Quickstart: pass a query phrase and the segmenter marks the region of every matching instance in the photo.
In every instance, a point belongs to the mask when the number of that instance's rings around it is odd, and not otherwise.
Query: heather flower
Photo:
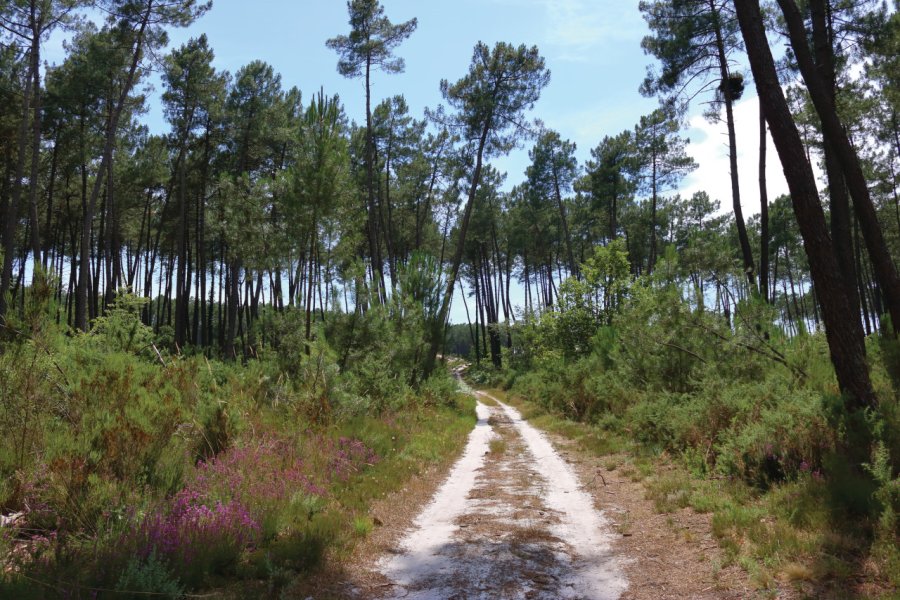
[[[201,584],[206,574],[219,571],[233,564],[244,551],[259,545],[276,534],[280,516],[296,495],[325,496],[326,490],[311,479],[311,467],[301,458],[298,448],[292,441],[265,434],[245,444],[236,446],[204,462],[199,463],[181,491],[144,517],[129,538],[136,555],[142,559],[155,555],[168,563],[185,583]],[[315,458],[321,457],[320,465],[328,465],[323,482],[344,481],[352,474],[378,461],[377,454],[358,439],[341,438],[335,442],[327,438],[314,439]]]
[[[241,503],[259,523],[270,517],[298,491],[313,495],[324,495],[324,490],[312,482],[306,471],[306,466],[293,445],[286,440],[266,436],[246,445],[233,448],[206,462],[198,464],[195,474],[188,482],[188,488],[207,498],[223,501],[235,500]]]
[[[144,523],[142,529],[145,539],[145,543],[141,553],[142,557],[148,556],[154,549],[163,555],[181,562],[190,562],[197,549],[207,546],[231,545],[240,550],[255,543],[259,527],[246,509],[238,502],[223,503],[218,502],[210,506],[204,503],[201,497],[191,490],[182,490],[175,498],[169,512],[152,514]]]
[[[346,481],[351,474],[358,472],[367,466],[371,466],[378,462],[379,458],[375,452],[359,440],[342,437],[338,441],[337,446],[333,451],[333,455],[329,463],[329,472],[332,477],[341,481]]]
[[[260,527],[243,505],[237,501],[210,503],[194,490],[184,489],[173,498],[169,506],[163,506],[147,515],[131,537],[137,556],[144,560],[155,554],[186,575],[186,580],[195,580],[204,573],[214,572],[233,563],[246,548],[256,545],[259,540]]]

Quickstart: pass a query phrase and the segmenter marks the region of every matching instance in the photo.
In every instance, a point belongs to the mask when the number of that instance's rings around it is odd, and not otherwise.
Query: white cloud
[[[644,25],[635,3],[618,0],[609,0],[598,2],[588,2],[584,0],[537,0],[547,12],[547,44],[558,51],[557,59],[570,61],[581,62],[596,58],[595,50],[602,44],[618,42],[632,44],[644,34]]]
[[[597,104],[566,112],[556,112],[546,115],[545,121],[548,126],[563,133],[564,137],[576,142],[580,153],[586,159],[589,155],[589,150],[597,146],[604,137],[615,135],[624,130],[632,128],[643,112],[649,113],[655,108],[655,100],[637,97],[629,104]]]
[[[600,41],[603,33],[603,28],[598,14],[589,13],[583,3],[579,0],[541,0],[548,15],[548,34],[549,40],[552,44],[579,49],[586,49]]]
[[[523,10],[523,4],[543,9],[545,13],[544,40],[543,45],[553,50],[557,60],[576,62],[584,62],[598,58],[596,51],[601,44],[613,42],[632,44],[643,36],[645,29],[636,1],[629,2],[620,0],[493,0],[497,3]]]
[[[690,118],[688,135],[692,138],[687,150],[700,167],[686,178],[679,191],[684,196],[689,196],[698,191],[706,191],[712,199],[720,200],[723,212],[732,212],[732,200],[727,132],[724,121],[713,124],[700,115]],[[754,96],[736,104],[734,110],[738,159],[738,169],[742,206],[745,218],[760,212],[760,193],[758,180],[759,168],[759,99]],[[777,152],[769,134],[767,144],[767,191],[770,202],[780,195],[789,193]],[[821,177],[821,171],[814,165],[817,177]]]

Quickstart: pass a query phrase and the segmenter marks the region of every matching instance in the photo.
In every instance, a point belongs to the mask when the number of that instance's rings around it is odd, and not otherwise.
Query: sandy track
[[[465,452],[400,544],[398,553],[379,562],[379,569],[391,584],[384,586],[382,598],[401,598],[429,600],[492,598],[612,600],[620,597],[627,585],[611,549],[607,520],[596,510],[590,495],[584,492],[576,474],[542,434],[528,424],[516,410],[485,394],[492,404],[478,403],[478,423],[469,438]]]

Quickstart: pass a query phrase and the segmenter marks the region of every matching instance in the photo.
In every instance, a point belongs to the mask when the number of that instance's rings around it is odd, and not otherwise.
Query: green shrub
[[[89,332],[80,334],[80,341],[98,351],[107,352],[120,352],[151,357],[155,351],[151,349],[154,339],[153,329],[141,323],[140,312],[149,300],[120,290],[113,304],[107,308],[104,315],[95,319]],[[169,344],[162,344],[164,349]]]
[[[116,598],[125,598],[133,600],[142,599],[151,596],[176,600],[182,597],[184,593],[182,586],[169,569],[166,564],[158,559],[155,553],[151,553],[146,559],[142,560],[135,558],[130,559],[116,585]]]
[[[474,384],[481,387],[492,388],[496,388],[502,385],[504,378],[503,372],[497,369],[487,361],[477,364],[470,365],[466,371],[466,378]]]
[[[660,393],[646,395],[644,399],[634,405],[626,412],[625,427],[639,443],[657,449],[675,448],[677,437],[673,414],[678,410],[679,404],[685,402],[686,398],[680,395]]]
[[[228,448],[232,434],[225,403],[223,402],[208,407],[199,415],[201,420],[201,431],[198,441],[199,446],[195,452],[198,460],[208,460],[216,456]]]
[[[757,487],[766,488],[774,482],[795,478],[801,474],[820,472],[823,466],[825,457],[836,448],[837,433],[830,427],[825,414],[821,397],[813,391],[798,389],[773,398],[771,402],[754,407],[754,413],[743,423],[726,432],[717,447],[719,457],[717,468],[721,473],[740,476]]]
[[[353,520],[353,533],[358,537],[366,537],[374,530],[374,523],[370,517],[365,516],[363,517],[355,517]]]
[[[879,519],[879,526],[885,533],[895,535],[899,534],[900,520],[898,516],[900,512],[900,477],[895,476],[890,457],[884,444],[879,442],[872,451],[872,462],[866,465],[866,470],[870,472],[879,486],[877,497],[881,505],[882,514]]]
[[[420,385],[417,395],[424,404],[429,406],[448,405],[452,405],[455,399],[456,395],[460,393],[456,380],[451,377],[449,373],[444,370],[438,370]]]

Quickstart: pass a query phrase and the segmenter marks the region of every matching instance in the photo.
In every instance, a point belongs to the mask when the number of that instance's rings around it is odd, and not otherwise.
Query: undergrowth
[[[178,597],[184,593],[237,586],[251,596],[273,593],[329,561],[339,561],[373,527],[368,511],[372,501],[399,487],[429,465],[456,455],[474,423],[474,399],[458,392],[455,382],[443,371],[414,387],[360,355],[344,373],[322,335],[311,341],[281,339],[279,351],[261,349],[259,358],[244,365],[218,361],[199,355],[175,355],[155,350],[152,331],[139,323],[140,302],[126,296],[87,334],[69,335],[44,321],[21,323],[0,354],[0,514],[23,514],[14,527],[0,528],[0,598],[92,598],[103,590],[116,590],[114,597]]]
[[[810,470],[791,480],[769,485],[764,490],[737,476],[725,477],[696,467],[696,459],[689,453],[674,455],[635,441],[626,430],[614,431],[600,425],[574,421],[517,395],[496,391],[492,392],[515,404],[526,418],[539,427],[574,440],[583,451],[605,460],[604,470],[617,472],[618,476],[642,482],[648,498],[658,513],[674,513],[684,509],[711,514],[713,535],[725,553],[719,568],[735,564],[747,571],[751,584],[763,593],[775,592],[784,585],[793,586],[810,597],[843,597],[862,580],[867,591],[861,597],[890,598],[897,584],[897,549],[891,537],[895,523],[889,509],[883,509],[876,525],[866,517],[846,518],[845,507],[833,504],[834,487],[848,484],[829,480],[825,474]]]
[[[850,414],[844,408],[822,333],[786,337],[773,322],[770,307],[749,300],[739,306],[732,322],[682,299],[676,287],[634,281],[625,302],[609,320],[596,320],[577,302],[561,299],[561,308],[519,325],[513,332],[513,345],[504,353],[504,370],[476,367],[472,381],[483,386],[503,386],[515,397],[528,399],[521,411],[539,426],[574,439],[586,451],[603,457],[624,453],[630,457],[619,474],[643,483],[658,512],[669,513],[687,508],[712,514],[714,534],[725,552],[727,563],[741,565],[762,593],[773,593],[787,585],[812,596],[851,593],[884,598],[900,587],[900,477],[900,382],[897,377],[898,341],[875,335],[868,340],[868,358],[878,401],[877,408]],[[592,321],[592,327],[571,327],[571,319]]]

